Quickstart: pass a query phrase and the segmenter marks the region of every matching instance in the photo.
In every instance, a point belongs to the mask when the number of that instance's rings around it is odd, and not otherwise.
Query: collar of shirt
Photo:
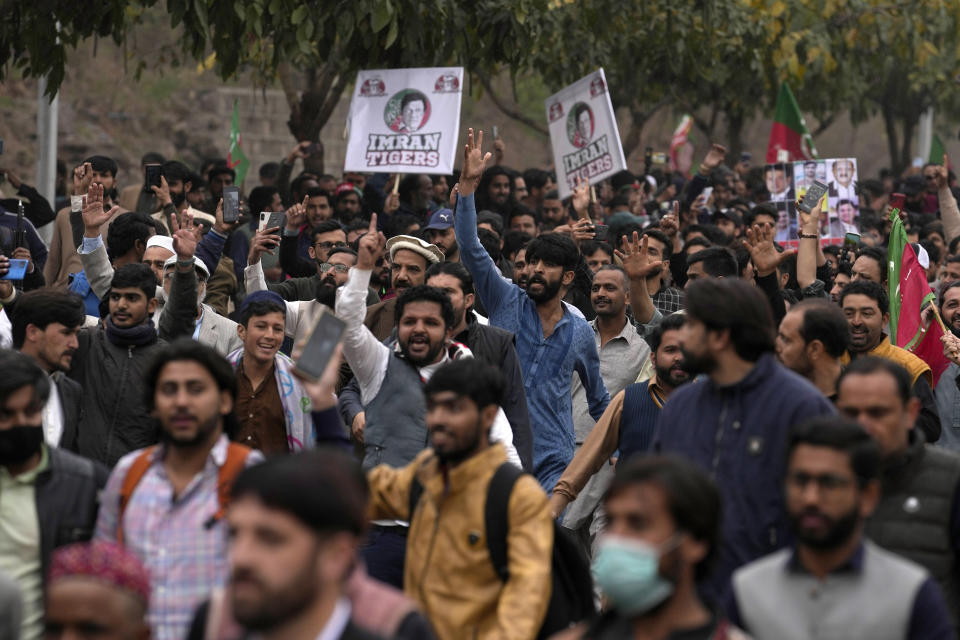
[[[645,342],[638,332],[636,328],[629,320],[625,318],[625,323],[623,328],[618,335],[611,339],[607,344],[616,340],[623,339],[629,347],[639,342]],[[593,330],[595,335],[596,343],[598,350],[601,348],[601,339],[598,324],[598,319],[594,317],[589,323]]]
[[[652,398],[659,408],[662,408],[666,401],[667,397],[657,378],[655,370],[648,382],[648,391]]]
[[[222,433],[212,448],[208,457],[208,465],[211,460],[218,469],[225,463],[229,444],[229,439],[226,434]],[[166,447],[162,445],[155,448],[151,457],[151,464],[162,462]]]
[[[851,572],[854,573],[861,573],[863,568],[865,548],[862,539],[851,555],[842,563],[830,573],[835,574]],[[801,564],[796,546],[792,552],[788,562],[786,566],[788,571],[795,573],[809,574],[809,571]]]
[[[49,466],[49,453],[46,445],[41,445],[41,458],[37,465],[32,469],[12,477],[6,467],[0,467],[0,475],[8,477],[16,484],[33,485],[36,479],[39,474],[47,470]]]
[[[338,640],[343,634],[350,620],[351,610],[351,606],[348,598],[339,598],[333,611],[327,621],[324,627],[317,636],[315,640]]]
[[[197,318],[195,324],[195,330],[193,334],[192,339],[196,341],[199,339],[199,334],[201,330],[202,321],[205,313],[204,305],[200,305],[200,314]]]

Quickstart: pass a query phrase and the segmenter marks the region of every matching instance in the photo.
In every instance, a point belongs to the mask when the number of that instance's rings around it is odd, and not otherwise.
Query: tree
[[[533,44],[548,34],[550,0],[486,0],[482,3],[462,4],[453,0],[360,0],[314,3],[301,0],[165,0],[172,28],[179,29],[181,53],[198,61],[213,60],[217,73],[226,80],[251,69],[262,84],[280,80],[292,112],[288,125],[295,138],[319,143],[319,134],[358,69],[462,65],[475,72],[490,73],[499,64],[514,68],[525,68]],[[158,5],[157,0],[103,0],[92,7],[75,3],[15,3],[11,16],[0,24],[0,81],[14,68],[26,76],[48,76],[48,93],[53,96],[62,81],[67,55],[83,39],[96,35],[124,43],[130,23],[136,22],[144,9]],[[61,24],[59,34],[50,24]],[[312,169],[322,170],[322,159]]]

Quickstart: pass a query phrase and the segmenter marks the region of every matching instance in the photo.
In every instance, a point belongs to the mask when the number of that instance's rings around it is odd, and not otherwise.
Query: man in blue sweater
[[[454,226],[461,261],[474,278],[475,289],[487,312],[491,324],[515,333],[527,397],[534,442],[534,475],[547,491],[551,490],[573,456],[575,442],[570,384],[574,371],[578,374],[586,391],[590,414],[598,420],[609,402],[609,396],[599,372],[599,359],[593,330],[584,318],[573,314],[562,303],[562,289],[572,283],[579,252],[572,240],[559,234],[544,234],[530,243],[526,250],[527,289],[522,289],[502,277],[478,239],[476,210],[473,196],[490,155],[481,153],[482,131],[474,145],[473,129],[470,129],[459,183]]]
[[[687,319],[681,330],[684,370],[706,374],[675,392],[662,409],[654,444],[655,450],[683,455],[710,472],[720,488],[724,506],[722,546],[717,569],[708,587],[711,596],[721,596],[734,569],[785,546],[789,530],[779,478],[784,474],[786,435],[791,426],[813,416],[836,413],[832,405],[809,381],[781,366],[773,355],[775,330],[769,303],[759,289],[734,278],[697,280],[686,288]]]

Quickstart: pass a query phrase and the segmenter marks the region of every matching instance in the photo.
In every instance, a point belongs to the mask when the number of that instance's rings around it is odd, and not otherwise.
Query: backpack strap
[[[513,488],[517,481],[524,473],[521,469],[508,462],[503,462],[495,472],[489,484],[484,510],[486,537],[490,558],[495,571],[502,581],[506,582],[509,577],[509,565],[507,543],[508,529],[509,501]]]
[[[226,508],[229,504],[230,492],[235,479],[245,467],[247,457],[252,450],[248,447],[231,442],[228,446],[226,457],[223,465],[219,468],[217,485],[218,509],[213,517],[213,521],[221,519],[225,514]]]
[[[123,520],[126,508],[137,486],[150,467],[156,447],[150,446],[143,450],[135,459],[127,471],[122,483],[119,498],[119,506],[117,518],[116,541],[121,547],[124,543]]]

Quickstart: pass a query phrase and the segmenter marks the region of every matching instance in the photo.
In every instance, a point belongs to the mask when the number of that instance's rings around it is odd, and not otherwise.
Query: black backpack
[[[595,611],[593,585],[589,562],[572,533],[554,522],[554,542],[551,561],[551,579],[552,589],[547,611],[537,638],[546,638],[594,615]],[[484,510],[486,539],[492,565],[503,582],[509,579],[509,568],[507,544],[508,526],[508,504],[514,485],[525,472],[508,462],[504,462],[495,472],[489,485]],[[410,494],[410,520],[422,495],[423,487],[415,477]]]

